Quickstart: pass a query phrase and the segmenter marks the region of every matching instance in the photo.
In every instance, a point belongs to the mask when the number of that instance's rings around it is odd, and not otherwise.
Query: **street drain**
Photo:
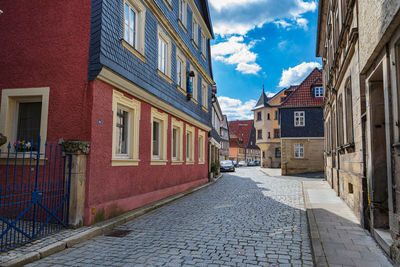
[[[131,230],[120,230],[116,229],[118,230],[113,230],[106,233],[105,236],[112,237],[120,237],[118,238],[124,237],[132,232]]]

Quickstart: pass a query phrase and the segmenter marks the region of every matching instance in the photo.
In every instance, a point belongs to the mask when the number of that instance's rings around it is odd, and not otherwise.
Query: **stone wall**
[[[304,173],[320,172],[324,172],[324,159],[323,155],[324,145],[324,139],[306,139],[281,139],[282,155],[282,175],[292,175]],[[297,143],[304,143],[304,158],[300,159],[294,157],[294,145]]]

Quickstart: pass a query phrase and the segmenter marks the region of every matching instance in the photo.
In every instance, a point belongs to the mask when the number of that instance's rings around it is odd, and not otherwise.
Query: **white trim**
[[[316,140],[325,139],[325,137],[324,137],[282,137],[279,139],[286,140],[294,139],[299,140],[311,140],[318,139]]]

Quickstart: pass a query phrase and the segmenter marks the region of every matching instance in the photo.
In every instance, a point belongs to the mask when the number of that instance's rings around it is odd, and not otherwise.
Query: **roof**
[[[283,103],[282,102],[281,108],[298,107],[306,107],[323,106],[323,97],[317,97],[319,98],[313,97],[312,87],[317,86],[322,86],[322,72],[316,67],[295,90],[291,95],[287,97]]]
[[[252,120],[240,120],[242,121],[237,120],[239,121],[232,121],[228,122],[229,128],[230,145],[231,147],[235,147],[246,148],[248,144],[250,135],[252,130],[254,121]]]
[[[254,106],[254,110],[257,109],[264,107],[268,107],[269,105],[268,103],[269,99],[266,95],[264,90],[264,86],[262,92],[262,93],[255,107]]]

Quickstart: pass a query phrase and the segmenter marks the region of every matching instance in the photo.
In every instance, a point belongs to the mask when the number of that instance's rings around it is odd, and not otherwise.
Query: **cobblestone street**
[[[311,250],[303,199],[301,183],[295,180],[286,180],[266,176],[256,168],[240,168],[234,173],[226,173],[222,179],[214,185],[155,210],[117,228],[133,231],[123,237],[101,236],[33,263],[27,266],[218,266],[312,266]]]

